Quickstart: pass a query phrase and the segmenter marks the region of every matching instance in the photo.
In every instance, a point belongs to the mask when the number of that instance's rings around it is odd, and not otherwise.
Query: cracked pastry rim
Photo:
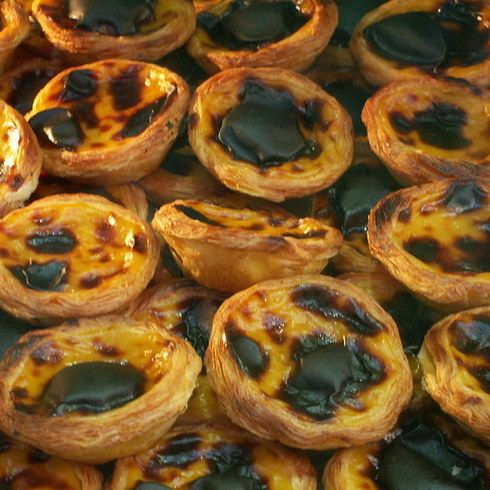
[[[419,77],[411,80],[394,82],[384,87],[368,100],[363,110],[363,119],[368,129],[368,138],[373,151],[379,156],[398,179],[409,184],[420,184],[445,178],[490,178],[490,146],[488,142],[488,128],[484,125],[490,116],[490,92],[472,85],[462,80],[455,80],[440,78]],[[426,137],[416,126],[417,114],[421,118],[429,118],[431,110],[436,112],[433,117],[435,121],[443,120],[439,136],[433,127],[425,120],[419,124],[428,126]],[[440,139],[451,140],[454,147],[444,148]],[[446,134],[442,132],[450,126],[454,134]]]
[[[177,136],[179,127],[186,111],[189,98],[189,89],[184,80],[174,73],[156,65],[134,61],[113,59],[70,68],[58,74],[39,92],[34,101],[32,110],[28,116],[31,125],[37,124],[34,119],[52,109],[68,111],[74,115],[75,124],[79,125],[78,141],[71,149],[61,142],[59,148],[41,132],[40,134],[44,157],[43,167],[48,173],[62,177],[75,179],[81,182],[112,185],[128,182],[148,174],[157,168]],[[83,82],[71,87],[70,77],[72,73],[84,75]],[[149,77],[153,83],[141,87],[138,83],[145,77]],[[138,119],[147,109],[152,109],[142,124]],[[93,77],[101,77],[103,83],[93,82]],[[123,97],[119,92],[126,82]],[[44,131],[42,124],[38,131]],[[89,90],[88,95],[84,95],[85,90]]]
[[[0,5],[0,74],[9,61],[15,48],[28,36],[30,27],[28,16],[17,2],[13,0],[3,0]]]
[[[387,2],[363,17],[352,34],[350,45],[351,52],[358,66],[368,81],[377,85],[384,85],[396,80],[415,78],[421,76],[426,76],[428,69],[416,66],[398,67],[396,61],[390,61],[377,54],[371,49],[364,35],[365,28],[373,23],[397,14],[412,12],[434,12],[442,1],[438,0],[397,0]],[[466,66],[450,66],[444,69],[439,75],[465,79],[477,85],[484,87],[490,85],[490,54],[483,61],[477,64]],[[490,9],[484,1],[482,5],[487,24],[490,22]]]
[[[404,189],[393,193],[383,198],[370,213],[368,225],[368,241],[371,252],[388,270],[398,280],[404,284],[412,291],[441,308],[451,311],[486,305],[490,298],[490,271],[483,270],[488,262],[488,232],[487,228],[489,187],[487,181],[459,180],[443,180],[436,182]],[[423,258],[428,257],[425,262],[406,250],[401,242],[404,238],[410,250]],[[414,215],[418,222],[412,233],[410,224]],[[466,257],[468,251],[482,254],[480,258],[470,255]],[[392,235],[396,232],[401,237],[394,240]],[[484,241],[480,243],[472,234]],[[447,256],[448,251],[452,252],[453,257]],[[424,222],[430,229],[424,230]],[[476,270],[482,266],[482,273]],[[434,231],[434,226],[442,227]],[[430,265],[436,261],[436,267]]]
[[[235,426],[221,423],[211,424],[175,426],[149,451],[118,460],[113,478],[107,490],[126,490],[138,488],[138,484],[154,482],[158,484],[169,485],[173,488],[187,488],[194,483],[195,488],[208,488],[200,478],[215,475],[233,477],[233,465],[237,465],[243,471],[236,476],[251,476],[259,489],[265,484],[269,490],[313,490],[317,489],[315,473],[310,463],[306,457],[277,443],[263,441]],[[166,447],[170,458],[180,454],[186,458],[186,464],[163,464],[159,468],[158,457],[164,458]],[[243,484],[239,488],[253,488],[241,482],[208,480],[209,488],[238,488],[232,485]],[[231,472],[220,473],[219,467],[227,468],[226,456],[233,458]],[[243,453],[252,463],[241,465],[240,457]],[[192,451],[186,452],[186,447],[191,447]],[[259,477],[259,482],[252,476]]]
[[[249,49],[242,49],[232,50],[215,43],[204,29],[198,25],[187,44],[187,52],[207,71],[212,74],[222,70],[240,67],[275,66],[300,71],[307,68],[328,43],[334,31],[338,21],[338,12],[335,3],[330,0],[292,0],[300,11],[309,17],[305,24],[290,35],[278,41],[260,46],[257,50]],[[223,0],[215,5],[199,8],[198,13],[208,12],[215,13],[220,16],[234,0]]]
[[[34,0],[32,7],[33,16],[40,25],[47,39],[66,57],[74,64],[82,64],[100,59],[113,58],[123,58],[127,57],[138,60],[156,60],[184,44],[191,35],[195,27],[195,17],[194,8],[190,0],[156,0],[156,20],[149,23],[136,35],[124,36],[116,36],[104,35],[74,27],[75,22],[63,15],[61,11],[61,0]],[[168,17],[171,22],[163,23]]]
[[[32,130],[23,117],[14,109],[4,102],[0,100],[0,218],[12,210],[21,206],[26,199],[32,194],[37,186],[42,164],[42,151]]]
[[[98,318],[67,322],[59,327],[29,332],[9,350],[0,365],[2,375],[0,383],[0,424],[5,433],[55,456],[88,463],[101,463],[147,449],[172,426],[175,420],[185,409],[193,390],[202,362],[189,344],[154,324],[116,316]],[[76,408],[76,396],[70,401],[70,391],[57,401],[55,394],[49,394],[50,382],[64,369],[100,361],[105,365],[131,366],[143,375],[143,387],[122,403],[104,411],[84,413]],[[73,410],[56,413],[62,403],[73,406]],[[41,399],[48,389],[47,402]],[[28,408],[20,410],[21,403]],[[29,407],[32,413],[24,413]]]
[[[12,212],[0,222],[0,232],[9,236],[9,241],[3,243],[0,264],[0,305],[14,315],[32,321],[39,319],[58,319],[100,315],[121,309],[130,303],[146,286],[153,274],[158,258],[158,245],[156,237],[149,226],[133,213],[99,196],[84,194],[61,194],[38,200],[25,208]],[[8,267],[21,266],[10,255],[13,246],[18,247],[16,254],[28,258],[29,267],[55,263],[59,270],[53,270],[54,278],[46,278],[47,270],[37,272],[42,277],[28,279],[28,272],[25,268],[18,271],[26,281],[41,281],[37,287],[44,286],[42,281],[48,281],[49,290],[37,290],[24,286],[10,271]],[[82,230],[76,216],[83,216],[90,212],[92,228],[89,232],[85,223]],[[92,240],[94,249],[88,257],[81,256],[77,248],[82,235],[85,243],[82,251],[88,251]],[[81,270],[76,278],[66,278],[78,260]],[[48,243],[54,235],[56,249],[50,248],[45,253],[42,248],[43,241]],[[20,243],[12,238],[13,229],[21,229]],[[107,276],[99,273],[106,270],[107,258],[112,269]],[[33,241],[30,246],[23,244],[28,232]],[[50,212],[59,215],[54,229]],[[41,251],[29,250],[37,240]],[[59,287],[63,288],[65,284],[69,286],[68,291],[55,291]],[[99,266],[88,273],[86,269],[94,264]],[[61,234],[61,244],[56,242],[56,236]],[[68,256],[71,260],[67,267],[64,259]]]
[[[412,391],[412,378],[395,323],[372,298],[348,283],[324,276],[305,275],[263,282],[236,294],[224,302],[215,316],[209,347],[205,359],[208,377],[218,397],[221,409],[238,425],[263,438],[277,440],[289,446],[307,449],[329,449],[366,443],[383,437],[394,425],[400,412],[409,402]],[[273,349],[282,351],[288,342],[284,337],[287,327],[283,319],[286,314],[292,315],[295,310],[305,316],[293,327],[295,340],[308,342],[307,329],[317,339],[323,338],[320,333],[325,333],[326,346],[331,345],[344,349],[349,342],[353,342],[352,348],[368,356],[379,369],[379,378],[355,396],[359,411],[346,405],[335,404],[330,417],[315,419],[280,398],[277,389],[284,384],[284,373],[271,375],[268,381],[262,378],[270,372],[269,366],[274,362],[286,370],[288,381],[294,377],[294,363],[290,357],[272,357]],[[316,309],[315,301],[323,302],[322,294],[331,295],[332,300],[349,311],[362,313],[358,320],[375,337],[381,335],[383,339],[370,338],[370,334],[362,335],[353,328],[347,340],[343,332],[350,332],[348,327],[336,319],[335,314],[330,318],[331,328],[327,326],[324,315],[328,318],[328,300]],[[254,336],[253,343],[260,352],[260,363],[256,361],[244,370],[243,359],[236,357],[236,339],[251,339],[238,332]],[[292,308],[289,292],[299,295],[297,309]],[[274,299],[268,295],[273,295],[281,310],[272,311]],[[265,313],[263,321],[251,317]],[[372,328],[375,324],[382,329],[373,334]],[[333,345],[329,333],[338,339]]]
[[[450,315],[434,325],[428,332],[419,355],[419,359],[423,369],[423,386],[446,413],[458,421],[477,438],[490,442],[490,431],[489,427],[490,413],[490,394],[485,387],[484,373],[490,372],[490,359],[485,354],[484,343],[488,334],[485,330],[490,329],[490,307],[487,306]]]
[[[238,68],[224,71],[210,78],[197,88],[192,100],[189,115],[189,141],[197,157],[224,185],[233,190],[277,202],[289,197],[298,197],[311,194],[324,188],[336,181],[351,164],[353,154],[352,123],[350,117],[342,106],[315,83],[301,75],[291,71],[278,68]],[[239,105],[239,92],[248,81],[274,91],[284,91],[291,97],[296,109],[311,109],[312,113],[311,129],[301,128],[302,138],[309,137],[319,148],[319,154],[312,156],[300,156],[276,166],[262,167],[234,156],[217,138],[216,121],[225,117],[231,110]]]
[[[102,476],[95,468],[88,466],[51,457],[12,441],[0,434],[1,451],[0,456],[0,483],[13,485],[20,480],[24,489],[27,484],[32,488],[49,484],[52,490],[102,490]]]
[[[198,201],[178,200],[159,208],[151,224],[163,237],[186,272],[198,282],[208,288],[231,292],[235,292],[250,286],[261,280],[285,276],[303,271],[314,273],[320,272],[325,266],[329,258],[336,254],[342,242],[340,231],[312,218],[299,219],[284,212],[255,211],[250,209],[236,209]]]

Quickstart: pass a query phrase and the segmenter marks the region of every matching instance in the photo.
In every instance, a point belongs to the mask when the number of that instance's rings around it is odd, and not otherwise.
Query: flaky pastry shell
[[[156,60],[184,44],[195,29],[195,14],[191,0],[155,0],[155,19],[151,22],[140,25],[140,31],[133,35],[117,36],[108,35],[77,28],[76,21],[70,19],[67,15],[63,0],[34,0],[32,7],[33,16],[40,25],[46,38],[73,64],[81,64],[108,58],[128,58],[138,60]]]
[[[485,343],[488,338],[490,329],[490,307],[487,306],[450,315],[434,325],[428,332],[418,357],[423,369],[423,386],[445,412],[458,421],[474,435],[489,444],[490,440],[490,385],[484,374],[489,372],[490,362]]]
[[[342,237],[338,230],[312,218],[298,219],[284,212],[231,208],[198,201],[187,201],[179,200],[159,208],[152,222],[153,227],[160,233],[171,248],[179,264],[195,280],[206,287],[223,291],[235,292],[266,279],[285,277],[303,272],[318,273],[326,266],[329,258],[336,254],[342,242]]]
[[[348,114],[342,106],[312,81],[295,72],[278,68],[238,68],[224,71],[210,78],[198,87],[192,99],[189,118],[189,141],[197,157],[224,185],[233,190],[277,202],[290,198],[312,194],[335,182],[351,164],[353,154],[352,123]],[[271,166],[255,164],[235,157],[218,139],[221,121],[239,104],[242,90],[250,83],[274,91],[288,94],[294,105],[301,134],[316,145],[316,153]]]
[[[414,79],[395,82],[384,87],[368,100],[363,110],[362,117],[368,129],[368,138],[372,149],[400,181],[409,184],[421,184],[446,178],[490,178],[490,145],[488,139],[488,123],[490,112],[490,91],[472,85],[464,81],[440,78],[419,77]]]
[[[214,41],[206,30],[199,23],[199,14],[213,14],[221,17],[235,1],[233,0],[225,0],[205,8],[199,8],[197,27],[187,44],[187,51],[205,70],[211,73],[238,67],[264,67],[271,66],[300,71],[306,69],[326,46],[334,31],[338,21],[338,12],[335,3],[330,0],[312,0],[294,1],[299,11],[308,18],[305,24],[289,36],[283,39],[260,46],[256,49],[229,49]]]
[[[371,252],[388,270],[393,276],[426,301],[434,302],[440,309],[453,311],[486,305],[490,302],[490,275],[488,251],[489,230],[487,225],[490,211],[489,200],[489,186],[486,181],[462,180],[443,180],[436,182],[400,190],[385,197],[370,213],[368,227],[368,240]]]
[[[0,365],[1,377],[0,426],[5,433],[55,456],[88,463],[101,463],[148,449],[165,433],[184,410],[195,386],[197,376],[201,369],[201,360],[188,343],[153,324],[115,316],[66,322],[59,327],[30,332],[11,348]],[[40,402],[51,381],[65,369],[97,361],[99,370],[101,365],[129,366],[142,374],[144,383],[140,391],[117,406],[96,412],[86,394],[82,412],[72,401],[72,408],[58,413],[61,402],[70,403],[70,392],[58,401],[53,394],[44,406]],[[82,380],[71,381],[75,389]]]
[[[40,140],[44,156],[43,167],[47,173],[61,177],[98,185],[115,185],[138,179],[156,170],[176,138],[189,101],[189,88],[180,76],[164,68],[151,64],[127,60],[113,59],[67,69],[52,79],[37,95],[28,118]],[[65,134],[58,137],[55,132],[60,125],[56,118],[61,117],[64,125],[69,124],[69,139]],[[51,122],[50,110],[62,111],[62,116],[55,116]]]
[[[0,270],[0,306],[14,315],[31,321],[94,316],[119,310],[127,306],[146,286],[152,277],[158,258],[158,243],[155,235],[149,226],[133,213],[99,196],[84,194],[61,194],[38,200],[25,208],[12,212],[0,222],[1,247]]]
[[[222,409],[235,423],[264,438],[276,440],[290,446],[311,449],[328,449],[357,445],[383,437],[394,425],[399,414],[408,403],[412,392],[412,378],[395,323],[372,298],[348,283],[324,276],[304,275],[260,283],[227,299],[216,314],[209,346],[205,360],[208,375]],[[370,373],[356,389],[343,377],[340,358],[345,354],[364,357],[371,364]],[[330,390],[319,380],[329,373],[341,384]],[[342,399],[344,386],[352,386],[351,394]],[[335,403],[328,396],[338,393]],[[318,361],[318,354],[328,356],[322,361]],[[352,374],[346,377],[353,380],[356,375]]]

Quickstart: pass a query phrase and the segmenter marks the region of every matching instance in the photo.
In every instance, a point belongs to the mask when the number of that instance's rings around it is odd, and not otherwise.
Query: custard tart
[[[44,157],[43,167],[47,173],[87,183],[114,185],[140,178],[156,170],[177,136],[189,99],[189,89],[186,83],[176,74],[156,65],[126,60],[105,60],[65,70],[52,79],[36,96],[29,119],[43,149]]]
[[[490,202],[488,182],[471,180],[442,180],[437,182],[401,190],[391,194],[380,201],[370,214],[368,225],[368,240],[371,252],[388,270],[392,275],[416,294],[446,310],[453,311],[490,304]]]
[[[109,58],[128,58],[140,60],[156,60],[184,44],[195,29],[195,14],[191,0],[35,0],[32,4],[32,13],[46,37],[71,63],[78,64]]]
[[[424,77],[395,82],[378,91],[365,105],[362,116],[368,130],[368,138],[372,149],[400,181],[410,184],[419,184],[451,177],[458,178],[490,178],[490,140],[489,136],[490,106],[490,91],[481,89],[462,80],[441,79]]]
[[[25,39],[29,33],[30,26],[28,17],[21,6],[14,0],[3,0],[0,4],[0,75],[9,62],[15,49]]]
[[[488,306],[451,315],[434,325],[426,335],[419,357],[423,370],[423,385],[444,411],[458,421],[473,434],[487,443],[490,442],[490,307]]]
[[[102,476],[95,468],[88,466],[55,458],[36,450],[21,445],[0,434],[0,484],[2,488],[20,490],[26,489],[35,490],[102,490]]]
[[[62,194],[41,199],[22,209],[12,212],[0,221],[0,306],[15,316],[33,321],[37,319],[49,320],[94,316],[119,310],[127,306],[146,286],[153,274],[158,257],[158,246],[156,238],[150,227],[133,213],[98,196],[85,194]]]
[[[153,227],[160,233],[171,248],[177,261],[186,273],[203,286],[223,291],[235,292],[267,279],[279,278],[301,273],[319,273],[326,265],[329,258],[336,254],[342,242],[342,236],[338,230],[311,218],[299,219],[284,212],[231,208],[199,201],[179,200],[166,205],[159,209],[152,222]]]
[[[249,67],[272,66],[300,71],[307,68],[328,43],[338,21],[338,13],[334,2],[330,0],[279,0],[275,1],[259,0],[224,0],[199,11],[197,18],[197,28],[187,44],[188,53],[206,70],[210,73],[237,67]]]
[[[178,415],[184,411],[194,388],[202,364],[199,357],[188,343],[156,325],[115,316],[109,316],[96,319],[74,320],[55,328],[29,332],[8,351],[0,367],[0,427],[5,433],[55,456],[88,463],[100,463],[148,449],[171,427]]]
[[[215,315],[211,337],[205,360],[208,375],[222,409],[236,424],[266,439],[273,439],[294,447],[313,449],[329,449],[362,444],[382,438],[394,426],[399,414],[408,403],[412,393],[412,378],[395,323],[371,297],[346,282],[323,276],[307,275],[260,283],[227,299]]]
[[[189,141],[198,159],[230,189],[278,202],[288,198],[312,194],[335,182],[351,163],[353,154],[352,123],[348,114],[342,106],[312,81],[292,71],[276,68],[239,68],[225,71],[213,76],[197,88],[191,103],[189,122]]]
[[[316,490],[315,472],[306,458],[299,454],[274,443],[261,441],[240,429],[229,425],[205,425],[174,427],[151,450],[118,460],[112,481],[107,490],[154,490],[174,488],[194,490],[222,489],[233,490]]]
[[[359,67],[369,81],[377,85],[383,85],[396,80],[409,79],[430,74],[464,79],[483,87],[490,85],[490,5],[488,1],[472,0],[394,0],[385,3],[362,18],[352,35],[350,46],[353,56]]]
[[[42,160],[42,152],[34,133],[25,120],[17,111],[4,102],[0,100],[0,217],[21,206],[29,197],[36,188],[41,170]]]
[[[382,441],[358,447],[339,450],[328,462],[324,474],[324,490],[368,489],[373,490],[381,489],[400,490],[404,489],[417,490],[452,490],[484,490],[490,487],[490,451],[477,443],[469,437],[458,434],[458,428],[448,421],[432,415],[425,417],[419,415],[405,422]]]

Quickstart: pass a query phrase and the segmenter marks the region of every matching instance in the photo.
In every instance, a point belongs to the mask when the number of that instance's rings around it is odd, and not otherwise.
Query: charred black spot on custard
[[[83,141],[83,134],[78,121],[74,113],[67,109],[63,108],[53,108],[39,112],[29,119],[29,123],[41,143],[68,150],[75,150]]]
[[[24,266],[19,265],[10,267],[9,270],[15,278],[27,288],[38,291],[61,291],[65,288],[68,277],[69,269],[68,262],[53,260],[48,262],[40,263],[35,261],[31,261]]]
[[[97,85],[96,76],[93,71],[85,69],[71,71],[66,78],[63,91],[59,99],[63,102],[69,102],[82,99],[92,95],[95,93]]]
[[[56,72],[50,69],[45,69],[42,68],[23,73],[20,77],[13,80],[10,83],[12,91],[7,99],[7,103],[13,107],[23,115],[27,114],[32,108],[33,101],[38,93],[56,73]]]
[[[477,355],[490,362],[490,316],[484,314],[475,315],[468,321],[461,320],[454,323],[450,328],[451,332],[454,337],[456,347],[462,352],[466,354]]]
[[[482,208],[487,203],[487,193],[474,181],[459,181],[451,184],[448,188],[441,201],[441,205],[448,211],[455,214],[462,214],[471,212]]]
[[[275,314],[271,312],[266,312],[263,317],[263,325],[266,332],[273,341],[278,344],[282,344],[286,341],[286,337],[284,331],[286,323],[280,316]]]
[[[332,339],[322,336],[314,336],[300,338],[292,350],[292,358],[296,363],[296,367],[280,389],[279,396],[300,412],[316,420],[325,420],[334,416],[336,408],[340,405],[346,405],[361,412],[365,407],[355,398],[361,391],[379,382],[384,376],[384,368],[380,361],[362,350],[361,346],[348,346],[336,343],[332,343]]]
[[[87,414],[96,414],[106,412],[122,406],[136,399],[143,393],[146,379],[144,374],[129,364],[122,364],[111,362],[94,361],[70,365],[55,374],[46,386],[38,400],[31,406],[17,404],[16,409],[29,413],[36,413],[51,416],[62,416],[70,413]]]
[[[308,21],[308,17],[302,13],[294,1],[290,0],[282,0],[271,2],[260,0],[233,0],[228,9],[221,17],[209,12],[201,12],[197,18],[197,25],[205,30],[214,42],[229,49],[236,50],[257,50],[264,46],[281,40],[291,35],[299,29]]]
[[[2,359],[6,351],[20,339],[25,334],[36,327],[1,310],[0,311],[0,360]]]
[[[265,371],[269,363],[269,356],[257,342],[241,333],[231,322],[225,327],[225,332],[227,340],[227,344],[233,357],[242,370],[252,378],[259,378]]]
[[[441,318],[441,314],[423,303],[406,290],[397,294],[388,301],[382,304],[383,308],[390,314],[397,324],[405,351],[410,352],[415,354],[419,351],[424,339],[425,335],[429,328]]]
[[[259,80],[247,79],[243,83],[239,93],[239,103],[228,112],[219,124],[218,141],[238,160],[242,160],[263,168],[279,166],[286,162],[293,161],[301,157],[315,158],[321,150],[315,140],[307,140],[300,130],[299,121],[303,120],[306,127],[312,127],[315,123],[315,114],[310,111],[305,111],[296,104],[289,92],[269,87]],[[279,127],[277,121],[282,121]]]
[[[305,310],[320,316],[328,320],[340,321],[344,323],[354,332],[363,335],[375,335],[383,330],[383,325],[374,318],[354,299],[341,294],[337,291],[329,289],[323,286],[312,284],[305,284],[297,287],[291,292],[291,299],[294,305]]]
[[[103,280],[102,276],[95,273],[85,273],[80,279],[79,284],[82,289],[93,289],[97,287],[101,284]]]
[[[110,81],[110,92],[113,99],[114,109],[117,111],[123,111],[138,104],[142,98],[143,82],[140,77],[141,69],[140,65],[130,65],[123,70],[119,75]]]
[[[443,248],[442,244],[437,239],[430,237],[413,237],[403,242],[403,248],[410,254],[425,263],[435,263]]]
[[[183,205],[175,205],[175,208],[186,216],[192,219],[208,225],[213,226],[224,227],[224,225],[216,221],[209,218],[203,214],[191,207]]]
[[[465,148],[471,145],[471,141],[464,137],[463,133],[463,129],[468,123],[468,118],[465,110],[455,105],[441,102],[433,102],[432,105],[423,110],[415,112],[411,121],[398,112],[393,112],[389,114],[390,122],[394,129],[401,134],[406,134],[412,131],[416,131],[419,135],[421,141],[429,145],[442,149],[453,150]]]
[[[482,490],[486,488],[484,468],[450,444],[442,432],[423,420],[414,420],[405,426],[400,434],[383,449],[375,472],[375,480],[379,486],[393,490],[399,490],[406,489],[408,481],[411,489],[418,490],[430,488],[436,490]]]
[[[64,357],[62,352],[59,350],[54,342],[48,342],[40,346],[33,350],[29,356],[32,361],[38,366],[47,365],[56,365],[60,363]]]
[[[35,231],[26,237],[26,245],[30,248],[41,254],[66,254],[71,252],[77,246],[77,240],[73,232],[67,228],[62,227],[58,228],[48,229]]]
[[[344,236],[348,238],[354,233],[366,233],[367,227],[368,215],[377,202],[390,193],[401,187],[391,176],[385,167],[379,167],[371,168],[363,164],[359,164],[352,167],[332,186],[326,192],[330,206],[318,212],[320,217],[333,215],[336,224],[341,230]]]
[[[140,25],[151,22],[155,19],[155,8],[156,0],[105,0],[101,2],[97,0],[65,0],[65,6],[68,17],[76,22],[76,27],[85,30],[111,36],[128,36],[138,34]]]
[[[125,126],[117,135],[115,139],[123,139],[137,136],[143,132],[151,125],[153,121],[158,115],[165,105],[169,97],[164,96],[138,110],[130,117]]]

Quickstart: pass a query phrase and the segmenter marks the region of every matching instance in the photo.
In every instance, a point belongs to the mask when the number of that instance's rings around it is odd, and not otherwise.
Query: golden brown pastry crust
[[[101,185],[112,185],[125,183],[142,177],[156,170],[176,137],[190,98],[188,86],[182,78],[169,70],[152,64],[115,59],[102,61],[65,70],[52,79],[36,97],[29,118],[33,119],[37,113],[48,109],[59,108],[75,111],[75,118],[79,109],[81,115],[91,108],[95,116],[88,117],[89,122],[80,122],[82,134],[81,144],[71,150],[56,146],[49,142],[41,142],[44,155],[43,168],[50,174],[83,182]],[[94,93],[82,98],[85,103],[80,110],[80,97],[64,102],[63,97],[68,75],[83,70],[91,71],[97,79]],[[147,126],[137,134],[125,136],[124,132],[135,116],[160,100],[163,104],[149,121]],[[111,81],[123,80],[128,77],[134,79],[133,85],[126,80],[130,88],[125,87],[125,95],[115,93],[109,95]],[[117,97],[133,101],[129,103],[113,100]],[[117,104],[123,104],[123,108],[116,110]]]
[[[338,22],[338,11],[334,2],[330,0],[304,0],[300,2],[295,1],[300,11],[310,18],[304,25],[291,35],[279,41],[264,45],[256,50],[230,50],[214,42],[206,31],[201,27],[197,27],[187,44],[187,51],[205,70],[211,73],[238,67],[276,67],[300,71],[307,68],[328,43]],[[233,0],[224,0],[214,5],[198,9],[199,14],[204,11],[220,16],[226,11]]]
[[[101,463],[148,449],[165,433],[184,410],[195,386],[197,376],[201,369],[201,360],[189,344],[156,325],[115,316],[108,316],[65,323],[60,327],[30,332],[8,351],[0,366],[1,377],[0,426],[7,434],[53,455],[87,463]],[[56,416],[36,412],[28,414],[16,408],[16,400],[24,403],[35,403],[42,390],[55,374],[69,365],[94,361],[128,363],[145,374],[146,380],[143,394],[126,404],[105,412],[84,414],[76,412]]]
[[[235,476],[234,469],[243,467],[246,473],[239,476],[253,475],[270,490],[313,490],[317,489],[315,471],[305,456],[274,443],[263,441],[230,424],[205,424],[188,426],[175,426],[149,451],[118,460],[113,477],[107,490],[130,490],[138,483],[145,482],[159,483],[174,488],[188,488],[194,482],[203,476],[224,473],[230,476]],[[166,450],[170,450],[172,455],[182,453],[186,458],[186,465],[159,464],[154,455],[165,454]],[[192,454],[185,450],[185,443],[191,443],[193,448]],[[229,461],[230,452],[234,459]],[[229,486],[224,488],[236,488]]]
[[[412,390],[412,380],[395,323],[372,298],[348,283],[323,276],[307,275],[260,283],[233,296],[223,303],[215,316],[210,344],[205,359],[207,373],[223,411],[237,424],[266,439],[273,439],[294,447],[314,449],[327,449],[356,445],[379,439],[393,427],[399,414],[408,403]],[[383,366],[384,376],[372,385],[365,386],[355,397],[358,403],[337,405],[332,416],[317,420],[298,410],[283,399],[280,388],[293,371],[295,365],[293,348],[297,340],[311,338],[327,338],[344,346],[356,342]],[[268,358],[263,371],[250,376],[241,368],[232,352],[232,333],[252,340]],[[378,323],[376,334],[364,334],[341,320],[343,308],[351,307],[361,314],[360,322],[369,330],[368,318]],[[330,307],[338,312],[329,316]],[[300,303],[304,294],[304,308]]]
[[[152,277],[158,258],[158,244],[155,235],[149,226],[133,213],[98,196],[85,194],[62,194],[41,199],[20,210],[12,212],[0,222],[0,235],[10,237],[9,241],[2,240],[2,256],[0,260],[0,305],[15,316],[32,321],[39,319],[61,319],[94,316],[119,310],[127,306],[146,286]],[[9,271],[9,267],[24,266],[24,260],[29,264],[45,264],[51,261],[58,261],[62,263],[60,290],[37,290],[27,287]],[[62,253],[37,251],[23,243],[25,239],[52,233],[56,236],[56,230],[64,230],[65,239],[71,236],[75,242],[74,247],[63,249]],[[26,268],[22,274],[28,274]]]
[[[368,130],[369,143],[374,151],[400,181],[409,184],[421,184],[446,178],[490,178],[490,146],[488,142],[488,115],[490,111],[490,91],[476,87],[462,80],[422,77],[413,79],[395,82],[383,88],[368,100],[363,110],[363,120]],[[430,128],[428,135],[412,126],[421,114],[433,118],[433,126],[437,124],[438,111],[443,113],[439,128]],[[431,131],[437,132],[438,129],[440,135],[435,145],[429,141],[435,137]],[[459,131],[455,117],[463,122]],[[408,129],[396,126],[408,122]],[[439,141],[445,134],[445,142]],[[449,133],[448,128],[454,131]]]
[[[423,386],[445,412],[464,425],[472,434],[486,442],[490,443],[490,394],[483,375],[490,371],[490,359],[485,350],[485,344],[490,326],[490,307],[487,306],[450,315],[434,325],[428,332],[418,357],[423,369]]]
[[[42,158],[41,149],[32,130],[23,117],[14,109],[4,102],[0,100],[0,218],[10,211],[19,207],[29,198],[36,188],[41,170]]]
[[[363,31],[367,26],[393,15],[410,12],[425,12],[434,13],[445,3],[440,0],[395,0],[383,4],[363,17],[353,32],[350,43],[350,49],[357,64],[368,81],[376,85],[384,85],[396,80],[405,80],[427,75],[427,69],[411,66],[399,66],[397,62],[385,59],[370,48]],[[457,78],[463,78],[477,85],[484,87],[490,85],[490,56],[486,55],[482,61],[477,64],[467,66],[451,65],[441,68],[437,68],[437,74]],[[479,21],[482,29],[488,29],[488,24],[490,17],[490,7],[486,1],[481,3],[476,0],[469,0],[479,8]],[[487,49],[490,45],[490,41],[487,40]]]
[[[102,490],[102,475],[93,467],[50,457],[11,440],[0,434],[0,440],[2,444],[2,451],[0,455],[0,481],[7,482],[15,488],[49,488],[53,490]]]
[[[0,5],[0,73],[2,73],[7,64],[8,64],[15,49],[28,35],[30,26],[28,17],[20,5],[14,0],[3,0]]]
[[[225,71],[211,77],[197,89],[191,102],[189,130],[189,141],[198,159],[225,185],[230,189],[277,202],[290,198],[312,194],[335,182],[351,163],[353,154],[352,127],[351,119],[343,107],[332,97],[327,94],[317,85],[301,75],[291,71],[278,68],[238,68]],[[278,166],[263,168],[251,163],[237,159],[233,155],[217,138],[216,121],[224,117],[238,102],[239,93],[243,84],[250,79],[258,82],[271,89],[287,91],[292,98],[297,108],[316,106],[315,119],[311,129],[301,128],[302,134],[311,139],[315,140],[321,150],[317,156],[300,157],[291,162],[286,162]]]
[[[486,181],[458,180],[442,180],[437,182],[400,190],[384,197],[370,213],[368,227],[368,240],[371,252],[388,270],[393,276],[426,301],[435,303],[439,309],[454,311],[485,305],[490,302],[490,271],[486,270],[488,262],[487,250],[488,232],[483,224],[489,220],[489,185]]]
[[[318,273],[326,266],[329,258],[336,254],[342,242],[341,232],[312,218],[298,219],[284,212],[254,211],[250,209],[237,209],[196,201],[188,201],[178,200],[159,209],[152,222],[153,227],[160,233],[172,249],[179,264],[195,280],[206,287],[223,291],[235,292],[267,279],[285,277],[303,272]]]
[[[77,29],[74,22],[68,18],[64,12],[62,0],[34,0],[32,7],[33,16],[40,25],[47,39],[73,64],[81,64],[102,59],[115,58],[129,58],[135,60],[156,60],[184,44],[191,35],[195,27],[195,17],[194,8],[190,0],[157,0],[155,8],[156,21],[144,26],[144,32],[129,36],[112,36],[99,34],[88,30]]]

